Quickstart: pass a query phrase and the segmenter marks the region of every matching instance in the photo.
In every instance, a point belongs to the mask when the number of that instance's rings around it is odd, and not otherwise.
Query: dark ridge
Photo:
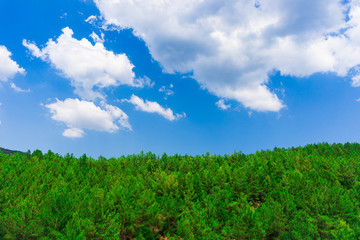
[[[3,148],[0,147],[0,152],[2,152],[2,153],[11,155],[17,153],[22,153],[22,152],[14,150],[11,150]]]

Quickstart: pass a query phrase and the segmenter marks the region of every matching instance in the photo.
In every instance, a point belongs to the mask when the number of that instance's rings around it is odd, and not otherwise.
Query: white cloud
[[[173,86],[171,83],[168,89],[166,86],[162,86],[159,90],[159,92],[163,92],[166,96],[174,95],[174,91],[172,90]]]
[[[230,105],[226,105],[224,101],[224,99],[221,99],[215,103],[219,109],[223,110],[227,110],[228,109],[232,106]]]
[[[15,85],[15,83],[11,82],[10,85],[12,89],[14,89],[15,92],[30,92],[30,89],[23,89]]]
[[[143,76],[145,77],[139,79],[138,83],[138,87],[142,88],[146,86],[150,88],[152,88],[155,84],[155,82],[152,82],[150,78],[146,76]]]
[[[12,54],[5,46],[1,45],[0,46],[0,81],[6,82],[9,79],[13,77],[18,73],[23,74],[25,73],[25,70],[19,66],[16,62],[11,59]]]
[[[99,37],[96,33],[92,32],[92,34],[90,36],[93,40],[95,43],[104,43],[105,39],[104,41],[104,35],[105,34],[101,33],[101,37]]]
[[[359,87],[360,85],[360,75],[355,75],[357,76],[353,76],[352,79],[352,86],[355,87]]]
[[[63,133],[64,138],[65,137],[72,138],[82,138],[84,135],[84,131],[82,129],[76,128],[68,128],[70,129],[66,129]]]
[[[91,100],[104,97],[100,89],[113,86],[126,85],[140,87],[144,85],[143,80],[135,78],[135,74],[132,70],[133,66],[125,54],[115,54],[114,52],[106,50],[104,46],[101,42],[97,42],[93,45],[88,40],[84,38],[80,40],[73,38],[73,31],[67,27],[62,30],[63,32],[55,41],[51,39],[47,42],[45,47],[40,50],[35,44],[23,39],[23,45],[28,48],[32,55],[41,59],[49,62],[67,78],[71,80],[71,84],[75,87],[75,93],[84,99]]]
[[[91,24],[94,24],[97,20],[98,19],[97,16],[93,15],[90,16],[84,21]]]
[[[170,108],[166,108],[166,109],[156,102],[145,100],[145,101],[137,96],[136,95],[132,95],[130,99],[124,101],[127,101],[135,105],[136,109],[142,111],[150,113],[156,113],[167,119],[171,121],[173,121],[186,116],[186,114],[185,113],[181,114],[174,114],[172,110]]]
[[[284,75],[303,77],[319,72],[332,72],[340,76],[347,76],[350,70],[360,64],[360,5],[358,0],[353,0],[345,4],[340,0],[276,0],[268,1],[262,0],[250,1],[246,0],[210,1],[196,0],[150,0],[146,1],[136,0],[94,0],[108,24],[114,24],[123,28],[133,28],[135,34],[145,41],[154,59],[160,62],[166,72],[191,72],[201,86],[220,98],[233,99],[241,103],[247,108],[258,111],[279,111],[286,105],[272,92],[266,86],[271,72],[278,70]]]
[[[60,19],[65,19],[66,18],[68,14],[65,12],[61,17],[60,15]]]
[[[132,130],[131,126],[128,121],[128,116],[120,109],[114,106],[102,103],[102,108],[96,105],[92,102],[76,99],[67,99],[63,101],[58,100],[53,103],[44,106],[50,110],[52,119],[64,123],[68,128],[63,132],[63,136],[74,138],[82,137],[84,134],[84,129],[106,132],[112,133],[120,129],[125,129]]]
[[[24,39],[22,43],[23,45],[24,46],[29,50],[32,55],[38,58],[40,58],[45,61],[46,59],[46,57],[42,52],[35,44],[34,42],[27,41]]]

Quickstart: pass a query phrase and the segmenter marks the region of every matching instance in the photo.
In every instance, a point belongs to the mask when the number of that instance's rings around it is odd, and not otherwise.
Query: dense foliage
[[[0,239],[193,239],[360,239],[360,144],[337,144],[331,145],[324,143],[316,145],[287,149],[276,148],[272,151],[264,151],[248,155],[237,153],[221,156],[207,154],[202,156],[157,156],[151,153],[107,159],[101,157],[97,160],[84,156],[76,158],[71,155],[60,156],[49,151],[44,155],[38,150],[28,154],[0,155]]]

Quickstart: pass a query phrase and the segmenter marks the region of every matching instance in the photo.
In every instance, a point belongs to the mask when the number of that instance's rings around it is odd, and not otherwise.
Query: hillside
[[[22,153],[20,151],[16,151],[3,148],[0,147],[0,152],[4,153],[5,154],[11,154],[9,155],[17,153]]]
[[[77,159],[71,155],[60,156],[51,152],[44,154],[37,150],[29,155],[15,155],[0,154],[0,239],[186,239],[360,239],[360,144],[337,144],[331,145],[324,143],[302,147],[257,152],[247,155],[235,152],[233,155],[171,156],[164,155],[160,157],[150,153],[109,159],[101,158],[97,160],[83,156]]]

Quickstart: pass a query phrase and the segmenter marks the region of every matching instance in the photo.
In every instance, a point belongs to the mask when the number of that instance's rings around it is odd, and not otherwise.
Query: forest
[[[277,148],[246,155],[238,151],[230,155],[214,155],[208,154],[193,156],[186,155],[158,156],[150,152],[107,159],[103,157],[96,159],[84,155],[78,158],[71,154],[63,156],[50,151],[43,153],[39,150],[26,153],[5,154],[0,152],[0,239],[213,239],[360,239],[360,143],[334,144],[322,143],[284,149]]]

